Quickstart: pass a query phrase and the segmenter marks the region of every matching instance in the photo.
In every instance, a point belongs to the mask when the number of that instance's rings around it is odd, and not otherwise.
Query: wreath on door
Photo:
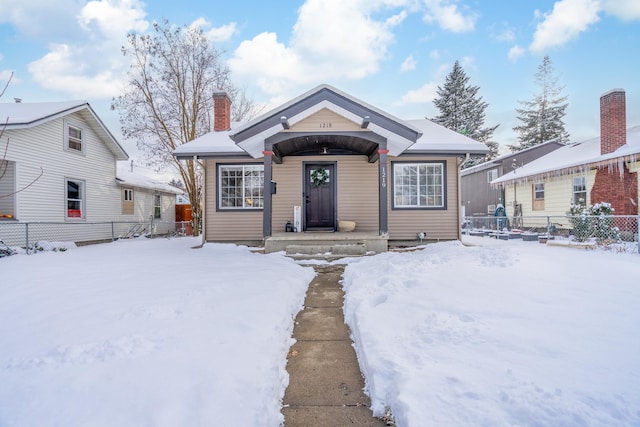
[[[329,177],[329,173],[327,169],[320,167],[316,169],[311,171],[311,180],[314,186],[317,187],[322,185],[328,181]]]

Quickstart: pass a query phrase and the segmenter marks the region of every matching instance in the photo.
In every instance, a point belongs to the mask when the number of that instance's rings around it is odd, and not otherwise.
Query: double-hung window
[[[65,199],[66,207],[65,215],[67,219],[80,219],[84,218],[84,203],[85,185],[84,181],[72,179],[65,179],[66,195]]]
[[[394,180],[393,195],[394,208],[433,209],[444,209],[446,204],[445,195],[445,162],[435,162],[405,163],[397,162],[393,164],[393,176]]]
[[[534,183],[532,188],[533,192],[533,197],[532,206],[533,210],[544,210],[544,182]]]
[[[69,151],[73,151],[83,153],[85,145],[84,140],[84,131],[82,127],[64,119],[64,139],[65,149]]]
[[[220,210],[231,209],[262,209],[264,205],[264,168],[263,164],[257,165],[244,164],[246,165],[219,165],[218,170],[218,206]]]
[[[160,194],[154,194],[154,219],[159,219],[161,218],[161,214],[162,198]]]
[[[586,186],[586,176],[584,175],[573,176],[573,204],[578,205],[578,204],[582,205],[586,205],[587,201]]]

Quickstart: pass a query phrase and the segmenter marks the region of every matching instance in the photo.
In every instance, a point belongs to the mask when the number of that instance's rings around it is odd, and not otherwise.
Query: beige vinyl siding
[[[336,174],[335,178],[337,186],[337,219],[356,221],[356,231],[378,231],[378,163],[368,163],[366,156],[354,156],[294,156],[286,157],[282,164],[273,166],[273,178],[277,185],[277,194],[273,196],[273,207],[272,228],[273,232],[284,231],[287,220],[293,220],[293,212],[294,206],[300,206],[304,209],[303,193],[304,189],[302,178],[304,164],[316,162],[336,162]]]
[[[84,121],[78,113],[65,116],[75,124],[80,124],[83,128],[85,149],[84,154],[64,149],[64,129],[62,117],[32,128],[7,130],[3,139],[10,141],[6,159],[16,162],[16,189],[29,188],[16,194],[16,215],[20,221],[65,221],[65,178],[79,180],[85,183],[85,221],[110,221],[122,218],[120,190],[115,181],[116,162],[113,154]]]
[[[288,130],[284,130],[281,132],[307,132],[330,131],[356,131],[371,132],[368,130],[362,129],[359,123],[355,123],[342,116],[339,115],[326,108],[324,108],[295,124]]]
[[[248,160],[226,160],[222,161],[210,160],[206,160],[205,207],[205,240],[210,241],[230,241],[253,240],[262,240],[263,236],[262,221],[262,210],[250,210],[242,211],[238,210],[228,211],[217,211],[217,172],[216,164],[264,164],[261,158],[259,161],[247,159]]]
[[[425,232],[428,239],[434,239],[451,240],[459,238],[458,174],[457,161],[455,157],[450,158],[416,157],[390,157],[388,163],[389,179],[389,194],[388,198],[389,208],[389,240],[416,240],[418,232]],[[430,161],[437,162],[446,160],[446,209],[435,209],[431,210],[419,209],[392,209],[393,203],[393,176],[392,162],[401,161],[415,162]]]

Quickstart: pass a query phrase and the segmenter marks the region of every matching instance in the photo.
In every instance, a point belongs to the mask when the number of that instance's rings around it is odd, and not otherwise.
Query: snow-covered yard
[[[279,254],[261,255],[239,246],[207,244],[201,249],[191,249],[197,242],[193,238],[126,241],[28,256],[20,255],[0,259],[0,426],[133,425],[173,426],[188,425],[278,426],[281,422],[280,401],[288,381],[285,365],[295,313],[300,309],[314,271]],[[478,246],[466,247],[456,241],[425,246],[423,250],[347,260],[345,314],[356,341],[356,347],[376,414],[390,406],[399,426],[640,426],[640,342],[637,331],[640,320],[640,256],[544,246],[537,243],[471,238]]]

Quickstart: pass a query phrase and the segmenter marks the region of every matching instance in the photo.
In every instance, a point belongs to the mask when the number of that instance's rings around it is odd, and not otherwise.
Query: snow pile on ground
[[[478,244],[491,246],[464,247],[460,242],[432,244],[417,252],[388,253],[352,261],[345,271],[345,318],[350,327],[375,414],[380,416],[388,405],[400,427],[437,426],[640,426],[640,341],[637,330],[640,320],[640,255],[611,253],[545,246],[534,242],[498,241],[486,238],[467,238]]]
[[[307,286],[315,274],[311,268],[300,266],[283,256],[254,254],[242,246],[206,244],[202,249],[191,249],[199,240],[191,238],[175,239],[138,239],[85,247],[70,251],[10,256],[0,261],[0,426],[196,426],[201,425],[278,426],[282,420],[280,405],[288,381],[286,354],[292,342],[293,318],[302,307]]]

